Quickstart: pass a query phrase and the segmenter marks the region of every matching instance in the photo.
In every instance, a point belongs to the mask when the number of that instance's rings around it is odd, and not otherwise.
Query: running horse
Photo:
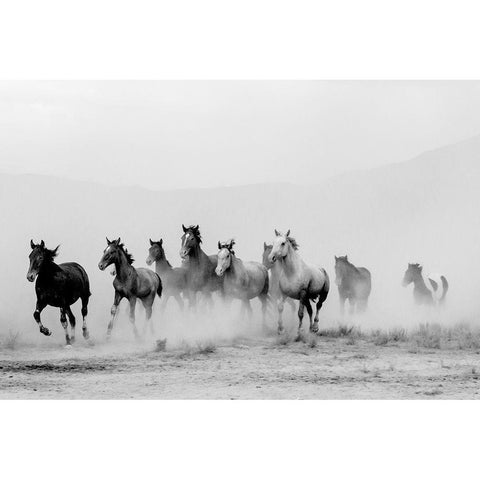
[[[88,311],[88,304],[90,295],[89,278],[83,267],[73,262],[57,264],[54,260],[58,253],[59,246],[52,250],[47,249],[43,240],[37,245],[31,240],[30,244],[32,251],[29,256],[30,264],[27,275],[28,281],[32,282],[36,280],[35,288],[37,299],[35,311],[33,315],[39,327],[41,333],[47,336],[51,336],[51,331],[41,323],[41,312],[48,305],[59,308],[61,313],[60,320],[65,332],[66,345],[71,345],[75,340],[75,330],[76,322],[71,307],[79,298],[82,304],[81,311],[83,322],[82,329],[85,340],[89,340],[89,334],[86,322],[86,318]],[[70,335],[68,331],[67,316],[70,324]]]
[[[298,245],[295,239],[290,236],[290,229],[285,235],[275,230],[275,236],[272,249],[267,259],[272,263],[278,262],[281,268],[279,276],[279,280],[280,298],[278,304],[278,332],[282,333],[284,330],[282,318],[283,311],[286,298],[291,298],[299,300],[298,316],[299,320],[298,332],[301,332],[303,318],[306,307],[310,320],[310,332],[318,332],[319,312],[329,293],[330,282],[327,272],[323,268],[307,265],[303,260],[298,253]],[[312,309],[310,301],[316,301],[316,311],[313,323],[312,321]]]
[[[270,274],[269,281],[269,293],[271,300],[277,302],[279,299],[281,294],[280,293],[279,280],[281,268],[279,262],[270,262],[268,258],[272,250],[273,246],[272,244],[268,244],[264,241],[263,247],[262,262],[265,267],[269,270]],[[291,298],[287,298],[286,301],[292,309],[292,311],[295,311],[295,303]]]
[[[412,283],[414,284],[413,292],[414,300],[417,305],[440,305],[445,302],[445,298],[449,288],[448,282],[445,276],[441,275],[432,275],[432,274],[425,276],[423,273],[423,267],[418,263],[409,263],[403,279],[402,284],[405,287]]]
[[[183,234],[181,238],[181,243],[180,256],[186,268],[187,288],[187,293],[189,297],[189,306],[196,309],[197,295],[198,292],[202,293],[206,299],[207,303],[212,307],[213,303],[211,296],[213,291],[219,291],[223,296],[223,279],[215,274],[215,270],[217,263],[217,255],[208,255],[201,249],[202,239],[198,225],[186,227],[182,224]]]
[[[218,242],[217,266],[215,271],[218,276],[224,278],[224,282],[223,287],[225,296],[241,300],[242,304],[242,313],[246,310],[250,318],[252,314],[252,310],[250,302],[251,299],[258,297],[262,305],[263,326],[266,326],[266,315],[269,287],[269,280],[267,268],[258,262],[244,262],[236,256],[233,247],[235,243],[233,239],[224,243]]]
[[[182,294],[186,288],[186,273],[187,271],[185,267],[173,267],[166,258],[165,251],[163,247],[163,238],[158,241],[153,241],[149,239],[150,245],[146,262],[150,267],[155,261],[155,270],[157,274],[162,280],[164,289],[163,290],[163,295],[164,299],[162,303],[162,311],[165,307],[170,297],[173,296],[177,302],[181,310],[183,311],[184,305]]]
[[[148,322],[152,334],[154,333],[153,324],[151,320],[152,312],[152,307],[156,294],[161,298],[162,290],[162,283],[158,274],[147,268],[136,268],[132,265],[134,261],[133,257],[127,250],[119,238],[113,241],[106,238],[107,242],[107,246],[103,253],[98,266],[101,271],[105,270],[109,265],[115,264],[115,277],[113,283],[115,292],[114,297],[114,301],[111,310],[111,319],[107,328],[107,338],[110,338],[118,310],[118,306],[123,298],[127,299],[129,303],[129,316],[135,337],[139,338],[138,332],[135,322],[135,309],[137,300],[139,298],[146,310],[146,320],[145,329]]]
[[[335,257],[335,269],[336,277],[335,282],[338,288],[340,303],[340,309],[343,316],[344,312],[346,299],[349,301],[350,313],[362,313],[366,311],[368,304],[368,299],[371,292],[371,274],[369,270],[363,267],[357,267],[350,262],[347,255],[343,256]]]

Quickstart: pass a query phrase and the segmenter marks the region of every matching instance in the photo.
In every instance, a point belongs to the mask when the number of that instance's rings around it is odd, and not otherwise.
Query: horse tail
[[[160,277],[156,272],[155,274],[158,279],[158,286],[156,292],[159,297],[161,297],[163,289],[163,287],[162,282]]]
[[[446,295],[449,289],[449,285],[447,280],[442,274],[440,278],[441,278],[443,289],[442,295],[439,300],[440,303],[444,303]]]

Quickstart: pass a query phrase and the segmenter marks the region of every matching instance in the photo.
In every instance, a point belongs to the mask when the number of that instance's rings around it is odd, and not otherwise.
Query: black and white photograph
[[[477,398],[480,369],[480,336],[478,286],[471,264],[480,264],[480,226],[476,210],[480,200],[480,82],[452,81],[30,81],[0,83],[2,166],[1,180],[2,228],[2,278],[1,361],[2,398],[89,399],[97,398],[196,399],[354,399]]]
[[[0,5],[0,444],[3,478],[150,478],[297,478],[318,475],[328,478],[470,478],[476,470],[477,401],[480,397],[480,98],[478,8],[472,1],[316,1],[124,0],[46,1],[21,0]]]

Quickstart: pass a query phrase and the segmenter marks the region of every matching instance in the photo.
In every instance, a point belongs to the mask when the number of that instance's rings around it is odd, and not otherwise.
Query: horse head
[[[27,274],[27,281],[33,282],[39,273],[43,266],[49,263],[53,262],[58,253],[59,246],[52,250],[47,249],[43,240],[37,245],[31,240],[30,244],[32,251],[29,256],[30,265]]]

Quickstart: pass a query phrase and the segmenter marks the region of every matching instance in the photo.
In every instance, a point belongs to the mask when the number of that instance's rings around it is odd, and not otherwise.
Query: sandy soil
[[[480,395],[480,355],[475,350],[445,350],[414,347],[406,342],[402,342],[380,346],[365,340],[352,340],[347,338],[307,337],[301,342],[283,340],[272,334],[259,338],[242,338],[224,342],[178,345],[157,353],[152,342],[141,344],[116,342],[89,346],[80,338],[73,348],[64,348],[57,343],[46,345],[18,345],[13,349],[1,349],[0,354],[0,398],[13,399],[301,399],[437,399],[445,398],[474,399]]]

